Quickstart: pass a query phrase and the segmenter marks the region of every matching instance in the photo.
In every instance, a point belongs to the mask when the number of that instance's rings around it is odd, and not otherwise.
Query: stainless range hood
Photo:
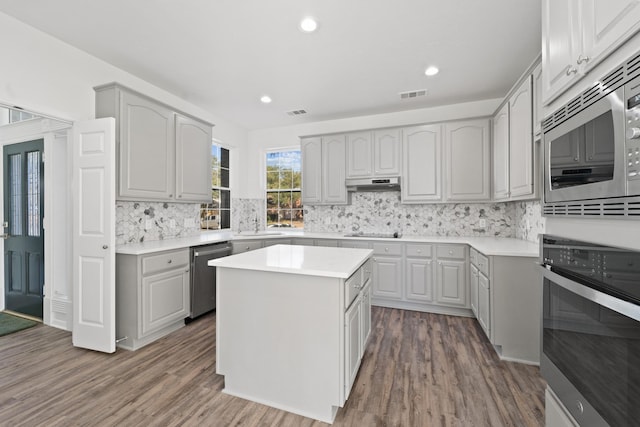
[[[365,178],[345,179],[347,191],[400,191],[400,177],[395,177],[387,177]]]

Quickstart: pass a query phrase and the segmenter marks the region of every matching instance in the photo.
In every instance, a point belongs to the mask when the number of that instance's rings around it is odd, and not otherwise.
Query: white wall
[[[213,131],[214,137],[226,145],[244,150],[246,146],[247,134],[245,129],[210,113],[133,75],[126,72],[24,24],[5,14],[0,13],[0,48],[2,63],[0,70],[0,102],[10,106],[16,105],[31,111],[72,121],[88,120],[95,117],[94,94],[93,87],[110,82],[116,81],[185,112],[216,124]]]
[[[492,99],[481,101],[461,104],[457,104],[392,113],[363,116],[337,120],[307,123],[291,126],[265,129],[250,131],[248,135],[248,144],[252,149],[246,153],[246,167],[239,183],[239,187],[242,191],[234,193],[234,197],[249,198],[264,198],[265,183],[264,178],[264,154],[269,150],[292,147],[299,147],[299,137],[304,136],[371,129],[448,121],[452,120],[492,115],[503,99]]]

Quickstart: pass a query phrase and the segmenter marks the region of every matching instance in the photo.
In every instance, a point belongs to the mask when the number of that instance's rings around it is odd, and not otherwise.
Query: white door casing
[[[73,326],[72,337],[74,346],[110,353],[115,352],[115,178],[115,118],[105,118],[76,123],[73,128],[73,139],[71,160],[73,169],[72,190],[73,207],[72,258],[73,296]]]

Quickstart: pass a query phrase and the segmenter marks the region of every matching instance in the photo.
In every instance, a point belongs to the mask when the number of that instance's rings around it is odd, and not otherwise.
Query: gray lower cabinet
[[[490,304],[490,296],[489,279],[479,272],[478,277],[478,296],[477,319],[487,335],[491,336]]]
[[[402,298],[402,243],[380,242],[373,242],[373,297],[391,298],[395,299]]]
[[[437,259],[436,274],[436,300],[438,304],[450,306],[454,307],[469,308],[469,304],[467,278],[467,245],[442,244],[436,246],[436,255]]]
[[[119,340],[118,346],[131,350],[136,350],[177,329],[184,326],[184,319],[189,316],[190,309],[189,284],[190,275],[189,264],[189,248],[143,255],[133,255],[117,254],[116,261],[116,335]]]
[[[473,313],[476,318],[478,317],[478,304],[479,282],[479,273],[477,268],[472,262],[470,265],[470,303],[471,309]]]
[[[266,247],[280,244],[285,245],[289,245],[293,244],[292,239],[285,239],[279,238],[277,239],[268,239],[263,241],[263,247]]]
[[[406,256],[405,261],[405,298],[410,301],[433,303],[434,274],[432,256],[432,245],[426,244],[406,244],[405,249]]]
[[[472,248],[470,260],[472,307],[474,298],[474,288],[477,289],[477,297],[476,308],[473,312],[488,338],[502,359],[537,364],[540,356],[540,323],[542,299],[540,280],[535,269],[537,258],[531,257],[486,256]]]

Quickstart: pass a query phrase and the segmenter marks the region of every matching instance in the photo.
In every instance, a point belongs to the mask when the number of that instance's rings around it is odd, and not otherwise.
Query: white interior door
[[[73,209],[73,324],[73,346],[111,353],[115,351],[115,150],[115,118],[104,118],[75,124],[73,128],[73,141],[71,158],[73,171],[72,187]]]

